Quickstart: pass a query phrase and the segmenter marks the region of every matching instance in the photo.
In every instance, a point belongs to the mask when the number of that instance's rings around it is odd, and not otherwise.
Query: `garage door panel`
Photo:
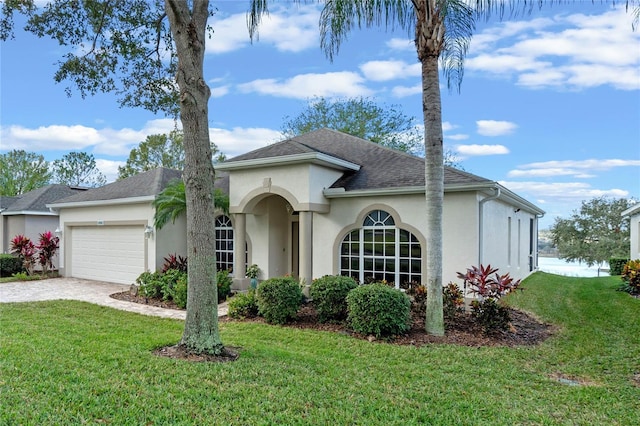
[[[76,227],[72,228],[71,267],[71,273],[73,277],[111,282],[126,284],[133,283],[138,276],[144,271],[145,240],[142,226],[96,226],[94,227]]]

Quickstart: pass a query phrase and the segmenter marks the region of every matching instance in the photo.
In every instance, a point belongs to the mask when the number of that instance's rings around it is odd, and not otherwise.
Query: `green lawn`
[[[509,302],[561,327],[555,337],[535,348],[474,348],[440,345],[413,348],[356,340],[343,335],[252,323],[222,323],[223,343],[242,348],[239,361],[228,363],[192,363],[153,356],[152,349],[179,341],[183,322],[143,316],[79,302],[64,301],[0,305],[0,425],[107,424],[116,425],[215,424],[224,425],[301,424],[342,425],[408,425],[412,424],[453,425],[551,425],[640,425],[640,353],[640,301],[618,291],[619,277],[570,278],[538,273],[524,281],[525,291],[509,297]],[[561,383],[557,376],[581,382],[579,386]]]

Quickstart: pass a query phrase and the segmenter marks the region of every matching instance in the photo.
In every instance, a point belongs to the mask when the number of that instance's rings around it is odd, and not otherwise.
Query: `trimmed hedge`
[[[303,297],[302,291],[299,282],[293,278],[289,277],[280,277],[266,280],[260,283],[257,288],[256,296],[259,313],[268,323],[277,324],[284,324],[295,317],[300,307]]]
[[[625,264],[631,259],[627,258],[610,258],[609,261],[609,265],[610,269],[609,274],[611,276],[622,275]]]
[[[310,287],[310,295],[317,312],[319,322],[337,321],[345,319],[348,313],[346,300],[347,294],[358,286],[357,282],[350,277],[346,276],[326,275],[313,281]]]
[[[390,287],[380,282],[366,285],[362,285],[352,290],[347,296],[348,320],[353,330],[359,333],[378,337],[402,334],[410,329],[410,300],[408,296],[399,290]]]
[[[22,260],[18,257],[11,254],[0,254],[0,277],[9,277],[13,275],[24,271],[23,264]]]

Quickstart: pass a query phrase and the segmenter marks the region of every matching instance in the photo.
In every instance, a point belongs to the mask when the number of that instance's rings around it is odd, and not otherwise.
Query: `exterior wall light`
[[[61,227],[57,227],[54,232],[54,235],[55,233],[56,237],[61,238],[63,233],[61,229],[59,228]]]
[[[144,230],[144,233],[145,239],[148,239],[153,236],[154,232],[154,228],[148,225],[147,225]]]

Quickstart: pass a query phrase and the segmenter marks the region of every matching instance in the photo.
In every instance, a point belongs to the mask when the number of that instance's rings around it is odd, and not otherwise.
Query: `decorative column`
[[[309,211],[299,211],[299,279],[305,283],[303,290],[308,297],[309,293],[309,289],[312,281],[312,225],[313,213]]]
[[[245,277],[246,273],[246,257],[245,253],[246,243],[246,215],[243,213],[236,213],[234,216],[234,263],[233,269],[234,275],[234,287],[239,290],[244,290],[248,288],[248,279]]]

